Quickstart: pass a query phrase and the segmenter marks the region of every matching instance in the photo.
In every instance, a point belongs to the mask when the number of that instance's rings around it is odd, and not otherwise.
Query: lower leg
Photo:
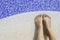
[[[38,30],[38,36],[37,40],[44,40],[43,29],[43,27],[41,25],[40,28]]]
[[[55,36],[51,29],[48,28],[49,34],[49,39],[52,40],[56,40]]]

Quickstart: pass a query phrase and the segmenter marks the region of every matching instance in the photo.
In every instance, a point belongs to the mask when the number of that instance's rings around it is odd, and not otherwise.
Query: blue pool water
[[[27,12],[29,12],[32,11],[30,12],[35,11],[60,11],[60,0],[0,0],[0,19],[3,18],[17,14]]]

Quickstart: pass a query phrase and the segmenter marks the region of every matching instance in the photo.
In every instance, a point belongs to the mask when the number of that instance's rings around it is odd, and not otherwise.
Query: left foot
[[[35,21],[34,19],[37,30],[38,36],[37,35],[37,40],[44,40],[43,29],[42,17],[42,15],[38,15],[37,17],[36,15]]]

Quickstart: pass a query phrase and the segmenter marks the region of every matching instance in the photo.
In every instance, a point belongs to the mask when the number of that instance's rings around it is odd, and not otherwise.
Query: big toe
[[[42,15],[38,15],[35,17],[35,21],[43,20],[42,19]]]
[[[43,18],[47,18],[51,19],[51,17],[46,14],[43,14]]]

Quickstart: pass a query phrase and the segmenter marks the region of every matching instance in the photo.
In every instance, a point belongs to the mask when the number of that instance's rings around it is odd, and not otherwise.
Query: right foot
[[[56,38],[54,34],[51,29],[51,19],[48,15],[44,14],[43,16],[44,26],[45,31],[50,40],[56,40]]]
[[[43,22],[44,28],[44,30],[45,34],[49,35],[49,29],[51,29],[51,19],[48,15],[44,14],[43,15],[43,20],[44,24]]]
[[[43,20],[45,24],[46,22],[46,28],[50,28],[51,26],[51,19],[48,15],[44,14],[43,15]]]

